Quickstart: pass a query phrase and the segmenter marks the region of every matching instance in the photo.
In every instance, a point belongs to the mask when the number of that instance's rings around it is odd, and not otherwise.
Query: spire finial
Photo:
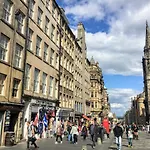
[[[146,27],[148,27],[148,21],[146,19]]]

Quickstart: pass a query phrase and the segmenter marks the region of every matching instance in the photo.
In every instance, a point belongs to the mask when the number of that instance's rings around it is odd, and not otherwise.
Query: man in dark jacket
[[[117,124],[113,130],[114,134],[114,135],[116,138],[117,150],[121,150],[121,144],[123,132],[123,130],[121,126],[120,122],[118,123]]]
[[[93,144],[92,146],[93,148],[94,149],[96,145],[95,146],[95,142],[97,142],[98,126],[97,123],[97,118],[94,118],[93,124],[90,126],[90,131],[91,137]]]

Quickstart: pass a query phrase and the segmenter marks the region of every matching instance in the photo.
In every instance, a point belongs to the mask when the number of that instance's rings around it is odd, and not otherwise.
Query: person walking
[[[134,135],[134,139],[138,140],[138,128],[136,124],[134,124],[134,128],[133,131]]]
[[[71,132],[70,132],[73,138],[72,142],[73,140],[73,144],[77,144],[78,140],[78,134],[79,136],[78,128],[75,122],[72,127]]]
[[[71,131],[72,127],[70,122],[68,122],[67,129],[68,137],[68,141],[71,141],[72,140],[71,135]]]
[[[39,148],[35,142],[36,142],[35,134],[34,129],[33,123],[29,121],[27,123],[27,138],[28,136],[27,141],[27,150],[31,149],[29,147],[31,141],[31,145],[34,145],[35,148]]]
[[[110,131],[110,125],[109,121],[107,117],[104,117],[103,122],[102,120],[102,124],[105,129],[107,136],[107,138],[111,138],[109,137]]]
[[[86,140],[87,134],[87,128],[85,124],[84,123],[81,133],[82,137],[83,135],[83,140]]]
[[[61,125],[58,125],[56,129],[56,139],[55,144],[58,144],[58,138],[60,138],[60,142],[62,145],[62,140],[63,128],[62,129]]]
[[[122,144],[121,146],[122,140],[123,130],[121,126],[121,124],[122,123],[118,122],[113,130],[115,138],[116,138],[117,150],[121,150]]]
[[[132,127],[129,127],[128,132],[128,147],[131,147],[132,149],[133,143],[132,145],[133,138],[133,134],[131,128]]]
[[[92,148],[95,149],[96,144],[95,144],[97,141],[98,127],[97,122],[97,118],[94,118],[94,120],[91,126],[90,127],[90,131],[91,137],[93,144],[92,143]]]

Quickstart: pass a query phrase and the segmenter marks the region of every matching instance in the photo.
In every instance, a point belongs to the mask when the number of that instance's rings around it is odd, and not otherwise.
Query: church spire
[[[146,21],[146,34],[145,45],[145,49],[150,47],[150,31],[147,20]]]
[[[94,65],[95,63],[95,59],[94,61],[93,55],[90,61],[90,63]]]

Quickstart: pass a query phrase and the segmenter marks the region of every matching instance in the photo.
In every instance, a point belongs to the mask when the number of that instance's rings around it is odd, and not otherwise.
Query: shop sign
[[[4,132],[9,131],[10,121],[11,112],[8,110],[6,110],[5,121],[4,128]]]

